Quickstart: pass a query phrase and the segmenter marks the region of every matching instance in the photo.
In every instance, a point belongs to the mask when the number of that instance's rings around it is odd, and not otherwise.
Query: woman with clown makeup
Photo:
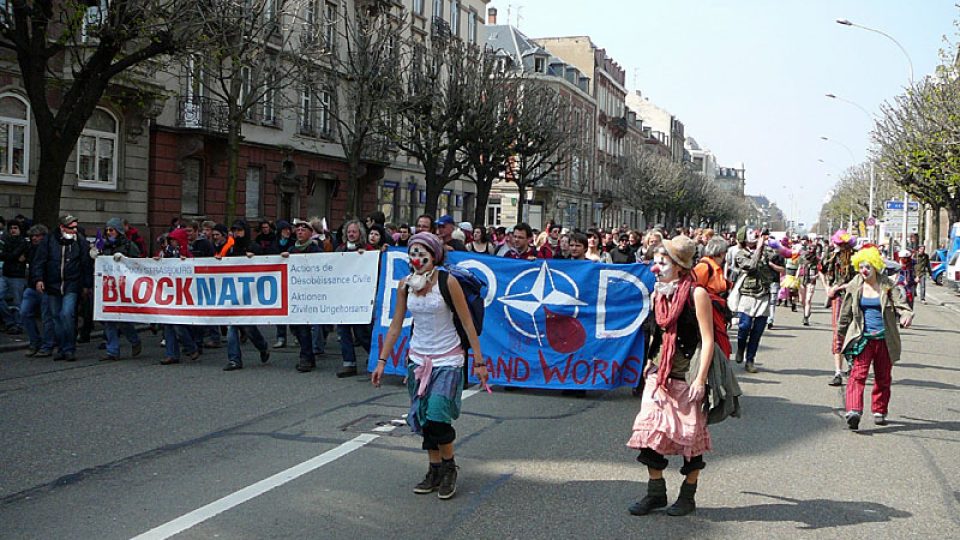
[[[723,355],[715,345],[715,331],[726,332],[724,327],[715,328],[712,302],[706,290],[696,284],[691,272],[697,247],[692,239],[682,235],[664,241],[654,256],[652,270],[658,278],[652,300],[656,322],[654,345],[658,352],[644,368],[645,384],[642,393],[641,409],[634,421],[633,433],[626,446],[641,451],[636,459],[647,467],[649,477],[646,496],[628,509],[631,514],[641,516],[667,505],[666,485],[663,472],[669,465],[666,455],[680,455],[684,459],[680,472],[685,476],[677,501],[665,512],[673,516],[683,516],[695,510],[695,495],[700,472],[705,466],[702,454],[713,449],[703,404],[709,368],[712,362],[725,362]]]
[[[848,284],[841,304],[838,322],[838,332],[843,338],[842,352],[851,361],[852,367],[846,391],[846,421],[850,430],[858,430],[863,410],[863,395],[866,379],[872,363],[874,372],[874,382],[871,407],[875,425],[886,425],[890,395],[892,365],[900,359],[901,343],[898,325],[906,328],[912,323],[913,313],[900,290],[891,279],[884,275],[885,263],[877,248],[871,246],[863,249],[852,256],[851,262],[857,273]]]
[[[466,356],[454,323],[454,315],[441,294],[438,279],[444,275],[451,300],[468,338],[473,355],[473,370],[485,387],[488,376],[479,341],[462,288],[456,278],[437,269],[443,263],[445,249],[437,235],[421,231],[410,238],[408,251],[411,274],[399,282],[392,321],[381,349],[378,364],[370,378],[375,388],[380,386],[386,363],[386,357],[393,348],[401,332],[403,321],[408,309],[413,319],[407,366],[407,385],[411,406],[407,419],[413,431],[423,437],[422,448],[428,452],[429,467],[426,477],[412,489],[416,494],[427,494],[437,491],[440,499],[450,499],[456,492],[457,468],[454,458],[454,441],[457,435],[451,423],[460,415],[463,369]]]

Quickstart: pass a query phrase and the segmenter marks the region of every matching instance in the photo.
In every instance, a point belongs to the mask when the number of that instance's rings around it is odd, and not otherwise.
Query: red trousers
[[[871,363],[873,363],[874,379],[872,394],[872,412],[887,415],[891,391],[891,377],[892,365],[884,339],[869,340],[863,351],[854,359],[846,391],[846,410],[863,412],[863,395],[866,381]]]

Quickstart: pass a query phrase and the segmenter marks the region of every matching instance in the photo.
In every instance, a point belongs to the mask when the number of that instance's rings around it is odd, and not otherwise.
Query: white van
[[[947,289],[960,292],[960,250],[956,250],[950,257],[947,263],[947,267],[944,274],[944,283]]]

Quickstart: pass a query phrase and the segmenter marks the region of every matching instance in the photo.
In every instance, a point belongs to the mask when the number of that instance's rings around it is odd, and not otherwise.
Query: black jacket
[[[4,236],[0,253],[0,258],[3,262],[2,276],[10,278],[26,278],[27,257],[27,253],[29,246],[29,241],[22,236],[12,236],[8,234]]]
[[[93,287],[93,262],[90,256],[88,244],[84,236],[78,234],[74,240],[70,241],[64,239],[59,231],[46,235],[37,248],[31,267],[31,279],[32,283],[43,282],[46,294],[63,295],[70,293],[79,293],[85,288],[89,289]]]
[[[118,253],[128,257],[140,257],[141,253],[137,244],[120,234],[115,243],[111,243],[105,240],[100,255],[111,256]]]

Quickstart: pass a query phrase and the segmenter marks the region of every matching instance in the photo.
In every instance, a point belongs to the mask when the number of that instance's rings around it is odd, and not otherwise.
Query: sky
[[[954,22],[960,15],[954,0],[498,0],[487,5],[498,8],[498,24],[512,23],[530,37],[587,35],[626,70],[628,90],[636,90],[683,121],[686,135],[716,154],[719,166],[746,165],[746,194],[768,196],[790,217],[809,224],[815,221],[823,200],[844,169],[866,159],[873,120],[860,108],[825,96],[828,92],[860,105],[873,115],[879,112],[880,105],[903,91],[911,79],[908,59],[891,40],[869,31],[835,23],[841,18],[888,33],[902,45],[911,59],[916,79],[933,72],[940,60],[940,51],[959,38]]]

